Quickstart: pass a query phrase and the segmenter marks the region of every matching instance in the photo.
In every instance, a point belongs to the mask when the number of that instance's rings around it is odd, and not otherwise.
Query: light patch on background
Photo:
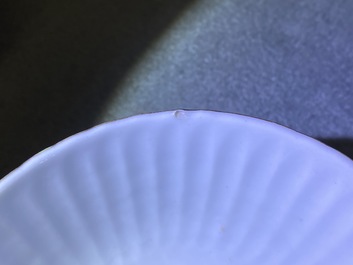
[[[327,1],[320,1],[321,4],[314,4],[309,1],[296,2],[292,1],[282,2],[278,0],[268,1],[218,1],[204,0],[197,2],[189,9],[180,18],[145,55],[122,82],[117,85],[116,91],[98,122],[106,121],[138,114],[174,109],[207,109],[244,114],[274,121],[314,137],[347,137],[353,134],[353,108],[351,102],[353,102],[353,81],[349,66],[353,58],[353,53],[348,50],[349,42],[347,38],[348,22],[336,15],[343,10],[340,4],[332,3],[328,9],[324,7]],[[328,13],[322,12],[323,7]]]

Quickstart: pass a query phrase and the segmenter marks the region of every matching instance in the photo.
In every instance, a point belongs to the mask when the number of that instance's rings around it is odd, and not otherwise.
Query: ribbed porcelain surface
[[[353,162],[336,151],[305,136],[275,124],[239,115],[202,111],[174,111],[138,116],[102,125],[69,138],[35,156],[0,182],[0,265],[186,265],[353,265]]]

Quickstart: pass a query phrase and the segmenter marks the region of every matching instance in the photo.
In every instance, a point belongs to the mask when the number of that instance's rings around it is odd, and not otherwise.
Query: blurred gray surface
[[[353,2],[305,1],[231,1],[214,1],[200,0],[183,16],[140,62],[120,86],[119,92],[109,104],[102,120],[119,118],[137,113],[149,112],[180,108],[208,109],[240,113],[274,121],[314,137],[353,137],[353,54],[352,49],[353,37],[352,24]]]
[[[68,136],[102,122],[142,113],[174,109],[210,109],[245,114],[273,121],[319,139],[343,151],[348,155],[352,155],[353,122],[353,1],[306,0],[300,1],[256,0],[175,0],[89,1],[84,5],[74,1],[49,2],[41,0],[31,4],[23,0],[5,0],[0,6],[0,23],[4,26],[0,48],[0,115],[1,121],[0,144],[0,176],[4,175],[41,150]]]

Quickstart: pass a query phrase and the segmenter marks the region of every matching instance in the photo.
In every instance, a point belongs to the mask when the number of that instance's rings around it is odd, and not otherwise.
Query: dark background
[[[301,1],[287,0],[168,0],[130,0],[48,1],[2,0],[0,7],[0,178],[39,151],[73,134],[103,122],[142,113],[174,109],[207,109],[239,113],[274,121],[318,139],[353,158],[353,2],[348,0],[305,0]]]

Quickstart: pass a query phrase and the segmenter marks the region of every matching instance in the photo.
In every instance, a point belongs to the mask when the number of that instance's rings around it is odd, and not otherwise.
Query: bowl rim
[[[62,140],[51,146],[44,149],[31,157],[12,171],[0,179],[0,195],[18,182],[27,175],[25,173],[40,164],[45,162],[53,157],[64,149],[77,144],[93,136],[97,138],[105,132],[109,130],[113,130],[117,127],[147,119],[151,120],[176,119],[186,119],[216,117],[221,119],[234,120],[238,122],[250,124],[257,128],[265,128],[278,133],[286,137],[292,137],[300,142],[316,148],[339,160],[343,163],[352,168],[353,173],[353,160],[337,150],[329,146],[322,142],[295,130],[275,122],[246,115],[242,114],[217,111],[207,110],[173,110],[134,115],[129,117],[102,123],[72,135]]]

